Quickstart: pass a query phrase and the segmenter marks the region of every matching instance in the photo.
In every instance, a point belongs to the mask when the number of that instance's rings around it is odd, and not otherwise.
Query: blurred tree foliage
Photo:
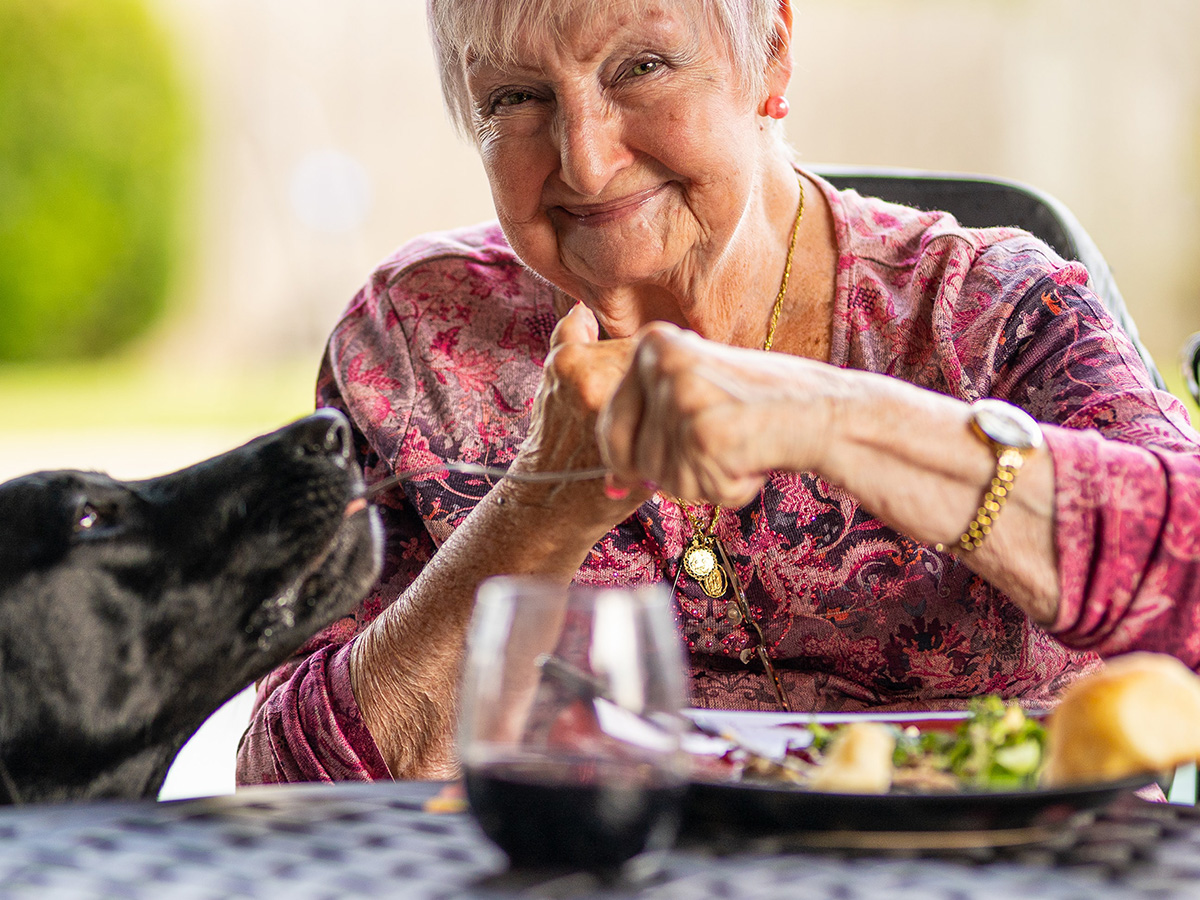
[[[163,310],[180,242],[181,207],[190,130],[183,90],[167,35],[141,0],[0,0],[0,361],[18,361],[97,357],[109,353],[144,331]]]

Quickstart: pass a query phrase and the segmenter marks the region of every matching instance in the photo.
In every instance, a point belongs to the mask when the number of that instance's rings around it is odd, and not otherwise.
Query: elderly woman
[[[793,37],[789,0],[429,0],[430,21],[449,112],[480,150],[500,222],[421,238],[402,247],[373,274],[332,334],[318,388],[318,403],[343,408],[354,422],[369,479],[445,460],[508,466],[511,474],[612,468],[612,478],[542,483],[444,473],[408,482],[379,503],[389,540],[381,583],[356,614],[326,631],[260,685],[255,715],[238,753],[241,782],[450,776],[456,769],[453,740],[459,665],[476,586],[489,575],[520,572],[562,582],[672,584],[695,705],[724,708],[956,707],[983,691],[1044,703],[1126,638],[1115,622],[1088,610],[1095,589],[1131,592],[1140,573],[1097,576],[1071,553],[1096,518],[1089,497],[1053,500],[1054,461],[1062,454],[1103,467],[1111,443],[1195,455],[1198,441],[1177,401],[1154,390],[1141,361],[1089,288],[1087,273],[1021,231],[962,229],[953,219],[840,192],[797,166],[781,135]],[[989,408],[968,405],[987,396],[1009,401]]]

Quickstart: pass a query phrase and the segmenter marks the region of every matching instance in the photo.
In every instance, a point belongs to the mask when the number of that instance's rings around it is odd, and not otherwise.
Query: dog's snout
[[[350,460],[352,453],[352,441],[349,423],[340,412],[330,409],[321,409],[300,423],[299,441],[303,451],[316,455],[323,455],[342,460]]]

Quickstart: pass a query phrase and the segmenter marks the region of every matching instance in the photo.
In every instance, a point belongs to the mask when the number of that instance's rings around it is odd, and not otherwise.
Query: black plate
[[[690,826],[717,826],[751,832],[795,832],[799,831],[912,833],[917,832],[995,832],[1051,829],[1077,820],[1079,814],[1101,809],[1122,794],[1144,787],[1154,780],[1149,774],[1105,783],[1036,790],[981,792],[854,794],[819,792],[796,786],[749,782],[735,783],[692,782],[687,795],[684,820]]]
[[[884,794],[853,794],[812,791],[799,785],[766,781],[710,781],[695,777],[689,787],[685,804],[684,831],[697,837],[726,832],[799,836],[799,842],[818,846],[920,848],[999,846],[1045,840],[1066,825],[1081,823],[1120,796],[1153,783],[1153,775],[1145,774],[1103,783],[1009,791],[899,792]],[[692,710],[688,714],[717,731],[727,730],[759,740],[780,730],[806,726],[812,720],[834,726],[854,721],[873,721],[934,730],[953,730],[968,715],[964,712],[933,711],[821,714],[816,715]],[[1043,716],[1044,711],[1026,711],[1028,715]]]

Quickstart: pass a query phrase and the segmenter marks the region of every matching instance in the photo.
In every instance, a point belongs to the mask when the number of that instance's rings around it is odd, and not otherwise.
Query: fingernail
[[[614,482],[612,474],[610,473],[605,475],[604,487],[603,488],[606,497],[612,500],[619,500],[627,498],[630,493],[629,489],[618,485]]]
[[[606,483],[603,490],[606,496],[612,500],[619,500],[627,498],[630,494],[630,490],[610,483]]]

